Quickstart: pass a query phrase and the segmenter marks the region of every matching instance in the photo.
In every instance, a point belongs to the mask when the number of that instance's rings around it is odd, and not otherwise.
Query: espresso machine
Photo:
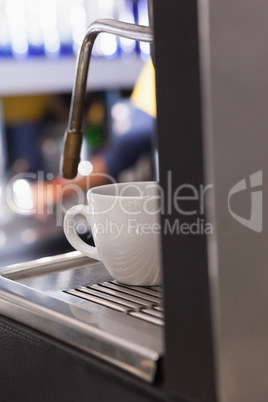
[[[95,401],[119,400],[140,401],[252,402],[267,400],[268,354],[266,344],[268,336],[267,312],[268,306],[266,283],[268,278],[267,213],[263,204],[267,162],[266,151],[268,119],[266,108],[268,97],[267,85],[268,57],[266,49],[268,9],[265,1],[235,0],[222,2],[208,1],[152,0],[151,27],[143,30],[141,39],[149,41],[154,37],[154,59],[156,74],[157,114],[157,145],[159,160],[159,181],[165,193],[165,203],[161,216],[162,227],[161,246],[163,274],[163,285],[159,287],[132,288],[115,283],[102,266],[75,252],[18,265],[0,275],[0,309],[1,359],[0,382],[4,400],[55,401],[60,400],[87,399]],[[74,176],[79,158],[80,142],[81,104],[73,103],[66,138],[63,168],[65,175]],[[125,32],[129,27],[102,21],[96,28],[113,30],[113,34]],[[87,74],[88,66],[86,62],[82,71]]]

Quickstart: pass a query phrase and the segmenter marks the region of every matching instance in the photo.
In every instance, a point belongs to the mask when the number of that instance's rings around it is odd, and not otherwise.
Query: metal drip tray
[[[124,286],[112,281],[80,287],[74,289],[66,290],[65,292],[76,297],[90,301],[141,319],[148,322],[158,325],[164,325],[163,316],[163,310],[161,306],[161,290],[155,287],[150,289],[146,288],[144,289],[136,287]]]
[[[5,270],[0,277],[0,314],[27,325],[107,361],[139,377],[148,382],[153,382],[159,365],[159,361],[163,353],[163,333],[164,317],[162,303],[162,292],[159,286],[147,287],[129,286],[120,284],[113,280],[102,264],[83,256],[78,252],[72,252],[64,255],[44,258],[30,262],[15,265]]]

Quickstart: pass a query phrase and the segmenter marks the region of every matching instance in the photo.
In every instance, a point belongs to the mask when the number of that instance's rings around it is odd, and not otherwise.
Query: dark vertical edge
[[[162,249],[163,257],[166,329],[165,334],[165,385],[170,391],[187,399],[202,402],[215,401],[215,388],[212,335],[207,256],[207,240],[205,215],[202,209],[202,188],[204,184],[203,167],[203,149],[201,115],[200,75],[198,35],[197,0],[154,0],[155,65],[156,69],[157,117],[160,182],[165,192],[165,199],[162,203],[163,211],[162,218]],[[177,190],[177,195],[193,197],[192,199],[182,200],[174,199]]]

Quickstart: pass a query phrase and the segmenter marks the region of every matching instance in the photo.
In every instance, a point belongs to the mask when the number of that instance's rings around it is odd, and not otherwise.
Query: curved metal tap
[[[83,114],[83,108],[85,96],[87,79],[89,64],[93,46],[96,38],[99,33],[108,33],[134,40],[153,43],[153,37],[152,30],[148,27],[119,21],[110,19],[99,19],[89,26],[80,49],[77,61],[75,81],[73,90],[69,116],[68,126],[65,133],[64,142],[64,150],[61,165],[62,176],[67,179],[73,179],[77,174],[77,168],[80,161],[80,154],[82,142],[82,132],[81,130]]]

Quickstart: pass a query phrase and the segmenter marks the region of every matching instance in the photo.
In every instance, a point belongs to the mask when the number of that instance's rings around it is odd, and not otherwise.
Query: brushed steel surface
[[[265,206],[267,190],[267,138],[268,116],[267,110],[268,94],[267,72],[268,68],[267,38],[268,32],[268,12],[267,1],[229,0],[222,2],[207,0],[199,1],[200,51],[202,70],[203,117],[205,144],[205,153],[207,184],[213,184],[213,193],[207,203],[207,216],[213,224],[214,229],[208,245],[212,308],[214,317],[214,330],[218,396],[219,402],[247,402],[267,400],[268,392],[267,374],[268,370],[268,323],[267,319],[268,303],[267,283],[268,279],[268,232],[267,228],[268,208],[254,204],[254,197],[258,194]],[[262,183],[254,187],[251,179],[255,173],[260,174]],[[244,180],[245,185],[244,191],[232,192],[236,185]],[[260,220],[262,225],[254,226]],[[232,193],[231,201],[228,205],[228,200]]]

